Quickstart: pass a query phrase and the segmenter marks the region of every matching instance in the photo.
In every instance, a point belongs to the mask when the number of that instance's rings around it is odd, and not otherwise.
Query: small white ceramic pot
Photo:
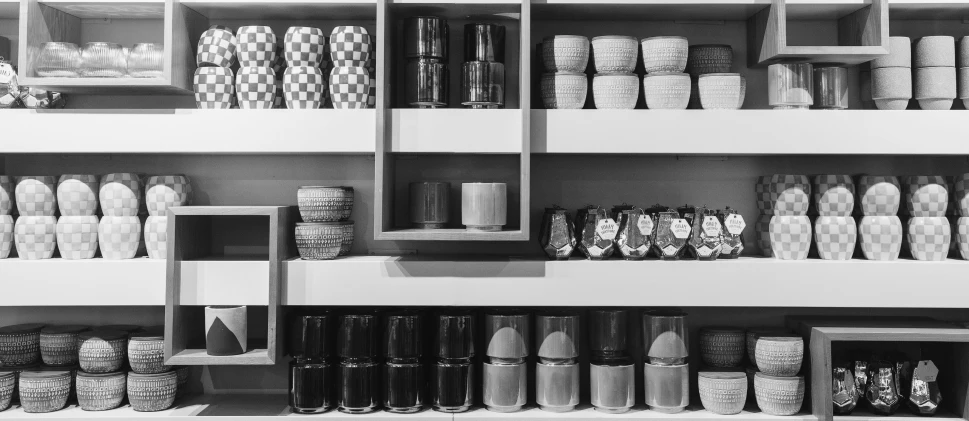
[[[802,405],[805,391],[805,382],[803,376],[787,377],[780,377],[768,375],[764,373],[756,373],[754,380],[754,389],[758,406],[765,414],[777,416],[785,416],[797,414],[800,410]]]
[[[895,67],[902,68],[911,68],[912,64],[912,46],[911,39],[907,37],[893,36],[889,38],[889,54],[877,58],[870,62],[871,69],[884,68],[891,68]]]
[[[872,97],[878,109],[885,110],[903,110],[907,108],[909,103],[913,96],[913,81],[912,72],[909,67],[884,67],[871,69],[871,87]]]
[[[731,73],[733,52],[731,46],[722,44],[718,45],[712,44],[706,45],[689,45],[688,58],[686,72],[694,76],[717,73]]]
[[[149,215],[154,216],[167,216],[167,208],[177,206],[184,206],[188,205],[189,194],[190,190],[188,178],[183,175],[163,175],[148,177],[145,186],[145,201]]]
[[[591,42],[593,56],[596,73],[600,74],[623,73],[634,73],[637,62],[639,47],[638,41],[635,37],[610,35],[594,37]]]
[[[802,260],[806,259],[810,250],[812,241],[812,228],[810,219],[806,216],[802,215],[775,215],[771,218],[769,228],[772,248],[774,257],[783,260]]]
[[[909,218],[908,224],[907,239],[912,256],[917,260],[928,261],[943,261],[947,258],[950,246],[952,229],[947,218],[943,216],[939,217],[916,217]]]
[[[56,245],[56,217],[52,216],[20,216],[16,221],[14,229],[14,237],[18,255],[22,259],[28,260],[45,259],[50,259],[54,252]]]
[[[755,351],[758,369],[765,374],[773,376],[790,377],[797,375],[800,371],[804,354],[804,343],[802,338],[795,336],[784,335],[786,336],[762,336],[758,338]]]
[[[620,74],[596,74],[593,80],[593,89],[595,105],[597,109],[634,109],[639,96],[640,84],[638,76],[632,73]]]
[[[343,224],[339,222],[301,222],[296,224],[295,238],[300,257],[305,260],[331,260],[336,258],[340,253],[345,234]]]
[[[641,41],[644,67],[647,73],[683,73],[687,66],[689,47],[687,39],[683,37],[669,36],[654,37],[646,38]]]
[[[945,216],[950,198],[948,184],[943,176],[910,176],[904,178],[904,193],[906,201],[906,205],[910,215],[916,217],[938,217]]]
[[[167,227],[168,217],[164,216],[149,216],[144,225],[144,240],[146,247],[147,254],[150,259],[167,259]]]
[[[270,67],[243,67],[238,70],[236,77],[236,96],[238,103],[240,109],[271,109],[276,95],[276,77],[273,71]]]
[[[0,175],[0,215],[10,215],[16,202],[15,183],[14,177],[5,175]]]
[[[136,256],[141,238],[141,230],[142,226],[141,221],[138,216],[110,216],[106,215],[100,220],[98,232],[101,253],[103,258],[111,260],[130,259]]]
[[[699,76],[698,84],[700,99],[702,105],[704,109],[740,109],[745,98],[746,88],[746,81],[744,77],[736,73],[710,73]]]
[[[958,218],[955,230],[955,237],[953,240],[957,243],[957,248],[961,257],[966,260],[969,260],[969,217],[963,217]]]
[[[359,26],[336,26],[332,31],[329,38],[329,49],[332,61],[336,67],[365,67],[372,54],[373,46],[374,46],[370,35],[366,28]]]
[[[869,216],[893,216],[897,215],[901,200],[901,191],[898,179],[893,176],[870,176],[867,175],[859,177],[857,185],[857,192],[859,199],[860,207],[864,215]]]
[[[951,36],[928,36],[915,39],[913,44],[912,53],[912,67],[919,68],[946,67],[950,67],[954,68],[956,64],[956,52],[955,38]]]
[[[225,67],[200,67],[195,70],[193,83],[197,107],[201,109],[228,109],[232,107],[235,97],[235,79],[232,69]]]
[[[134,216],[138,215],[141,204],[143,190],[140,176],[135,173],[112,173],[102,176],[99,189],[99,196],[102,212],[105,216]]]
[[[733,372],[700,371],[698,375],[698,387],[702,405],[706,410],[719,415],[731,415],[738,414],[742,411],[747,399],[748,391],[748,380],[746,374],[740,371]]]
[[[585,73],[561,73],[547,73],[542,76],[541,83],[541,91],[543,103],[546,109],[582,109],[585,103],[588,91],[588,81]]]
[[[197,48],[197,64],[199,68],[210,67],[230,68],[236,59],[237,40],[231,29],[220,25],[216,25],[211,27],[203,33],[199,40]]]
[[[206,337],[206,350],[208,355],[219,356],[241,355],[247,351],[247,306],[206,306],[204,318]],[[339,236],[337,242],[337,252],[339,248]]]
[[[713,367],[736,367],[740,365],[743,360],[746,345],[744,332],[742,329],[728,328],[708,328],[701,329],[700,334],[700,349],[703,362],[707,365]]]
[[[851,216],[855,206],[855,185],[850,175],[819,175],[814,177],[813,182],[813,191],[814,199],[818,212],[820,216]]]
[[[87,174],[66,174],[60,176],[57,185],[57,201],[61,216],[94,216],[98,208],[98,199],[99,181],[97,175]]]
[[[953,67],[924,67],[914,69],[914,98],[919,101],[920,108],[924,110],[947,110],[951,109],[955,98],[957,97],[956,69]]]
[[[867,260],[896,260],[900,253],[903,237],[903,231],[900,219],[896,216],[864,216],[860,221],[858,229],[863,252]]]
[[[674,73],[666,74],[661,73],[646,75],[643,80],[645,101],[648,109],[673,109],[682,110],[686,109],[689,103],[691,88],[691,80],[689,75],[684,73]]]
[[[326,94],[326,82],[319,68],[315,67],[298,66],[294,67],[290,66],[283,72],[282,85],[283,96],[285,100],[286,108],[293,109],[316,109],[321,108],[324,94]]]
[[[760,215],[755,224],[755,230],[758,245],[761,250],[761,254],[765,257],[774,257],[770,231],[770,222],[773,215]]]
[[[590,51],[590,42],[587,37],[575,35],[556,35],[545,37],[542,42],[542,60],[546,72],[553,73],[557,72],[580,73],[585,72],[588,62]]]
[[[57,200],[55,191],[55,184],[56,180],[54,176],[23,176],[18,178],[17,184],[15,190],[16,200],[18,213],[22,216],[53,216],[57,207]]]
[[[94,257],[98,249],[98,229],[99,221],[97,216],[92,215],[90,216],[62,216],[58,219],[56,227],[56,237],[58,249],[62,258],[70,260],[81,259],[89,259]]]
[[[238,61],[241,68],[248,68],[261,67],[270,69],[275,59],[277,43],[276,37],[272,30],[269,26],[241,26],[237,31],[236,36]]]
[[[462,224],[466,226],[468,230],[477,231],[500,231],[502,226],[506,225],[507,211],[507,187],[505,183],[462,183]]]
[[[339,109],[364,109],[368,107],[370,91],[370,82],[371,78],[365,67],[334,67],[330,74],[329,81],[329,87],[330,97],[334,108]]]
[[[821,258],[827,260],[850,260],[855,250],[857,241],[857,226],[853,217],[849,216],[819,216],[815,223],[815,240],[818,252]]]
[[[321,28],[298,26],[292,26],[285,32],[283,43],[283,49],[286,66],[291,68],[305,66],[318,68],[322,60],[325,52],[324,45],[327,41]]]

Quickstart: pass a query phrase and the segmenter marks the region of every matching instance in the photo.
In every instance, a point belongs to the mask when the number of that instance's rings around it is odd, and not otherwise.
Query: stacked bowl
[[[16,206],[20,214],[14,225],[14,239],[18,254],[21,259],[48,259],[52,257],[56,246],[55,240],[57,219],[55,215],[57,204],[57,198],[55,192],[55,176],[23,176],[18,179],[15,190]]]
[[[431,16],[418,16],[405,19],[403,23],[404,53],[406,60],[404,78],[406,104],[416,108],[434,108],[447,107],[449,86],[448,43],[449,26],[447,19]]]
[[[277,94],[277,76],[272,64],[276,63],[277,43],[277,38],[270,26],[254,26],[240,26],[236,32],[237,48],[237,56],[240,67],[236,75],[235,86],[238,104],[240,109],[268,109],[273,107]]]
[[[814,225],[815,240],[820,257],[826,260],[851,260],[855,249],[857,240],[857,226],[852,215],[855,207],[855,185],[850,175],[819,175],[814,177],[814,200],[819,216]]]
[[[327,88],[326,77],[322,72],[321,67],[325,68],[329,58],[325,51],[328,41],[321,29],[315,27],[293,26],[286,31],[283,41],[283,58],[285,65],[285,69],[282,74],[276,75],[282,79],[282,93],[287,109],[316,109],[322,107]]]
[[[969,35],[960,39],[958,47],[957,61],[958,71],[957,75],[958,79],[957,87],[958,89],[958,98],[962,100],[965,108],[969,109]]]
[[[952,232],[946,212],[950,196],[946,180],[943,176],[912,176],[904,178],[904,191],[907,207],[910,217],[907,228],[907,243],[912,255],[916,260],[941,261],[947,258],[950,246]]]
[[[675,36],[648,37],[641,41],[644,67],[647,73],[643,80],[644,92],[647,108],[652,109],[687,109],[690,100],[691,84],[690,76],[685,73],[688,59],[689,44],[687,38]]]
[[[148,177],[145,186],[145,200],[149,214],[144,227],[144,235],[148,256],[152,259],[165,259],[167,255],[167,230],[168,222],[167,211],[169,207],[186,206],[190,204],[192,189],[189,179],[184,175],[178,174],[176,175],[165,175]]]
[[[733,51],[731,45],[710,44],[706,45],[690,45],[686,70],[691,75],[691,94],[689,108],[694,109],[738,109],[742,106],[746,92],[746,79],[738,73],[731,73]]]
[[[912,96],[913,88],[911,67],[912,63],[912,48],[910,39],[906,37],[889,37],[889,54],[878,58],[870,62],[871,70],[871,94],[877,108],[884,110],[905,110]]]
[[[639,96],[640,85],[639,78],[634,72],[638,56],[638,41],[635,37],[612,35],[608,36],[598,36],[591,40],[594,66],[597,72],[593,80],[593,98],[597,109],[634,109]]]
[[[754,388],[757,405],[765,414],[779,416],[793,415],[799,412],[802,405],[805,391],[805,382],[804,377],[799,375],[804,353],[804,346],[803,339],[792,335],[784,334],[777,336],[761,336],[756,339],[755,357],[758,371],[754,376]]]
[[[196,60],[198,66],[194,74],[194,85],[195,97],[198,108],[205,109],[227,109],[232,107],[235,102],[235,92],[234,75],[231,68],[236,62],[237,39],[231,29],[220,25],[216,25],[211,27],[202,34],[198,42]]]
[[[99,220],[96,214],[99,206],[98,198],[99,187],[98,176],[90,174],[66,174],[60,176],[57,185],[57,200],[60,213],[56,228],[57,249],[63,259],[88,259],[93,258],[99,247],[98,233]]]
[[[99,224],[98,237],[102,257],[106,259],[131,259],[136,255],[141,240],[142,228],[142,222],[138,215],[141,207],[143,186],[139,175],[135,173],[111,173],[101,177],[99,192],[99,197],[103,214]]]
[[[301,258],[308,260],[332,260],[338,256],[348,254],[352,246],[353,240],[353,221],[349,220],[352,212],[354,197],[354,191],[352,187],[340,186],[301,186],[298,190],[298,206],[301,217],[304,222],[297,223],[295,230],[296,243]]]
[[[334,67],[329,76],[329,90],[331,100],[335,109],[360,109],[368,107],[371,78],[367,68],[373,49],[373,44],[368,31],[362,26],[336,26],[331,33],[329,44],[331,58]]]
[[[920,38],[915,41],[913,52],[914,74],[914,96],[923,110],[950,110],[957,95],[956,78],[955,39],[950,36],[928,36]]]
[[[707,327],[700,330],[700,349],[703,363],[711,368],[707,370],[701,370],[698,375],[698,387],[701,401],[705,409],[719,415],[731,415],[740,413],[746,403],[748,391],[748,384],[746,376],[741,367],[744,358],[746,345],[744,329],[725,327]]]
[[[582,109],[586,101],[588,90],[588,82],[585,74],[590,52],[590,42],[587,37],[575,35],[555,35],[544,38],[541,45],[542,61],[546,72],[542,76],[540,84],[542,100],[546,109]]]

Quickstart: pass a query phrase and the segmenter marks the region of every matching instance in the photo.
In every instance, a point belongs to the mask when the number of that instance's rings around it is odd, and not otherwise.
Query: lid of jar
[[[98,378],[121,377],[125,377],[126,373],[121,371],[117,372],[105,373],[89,373],[81,371],[77,371],[77,378]]]
[[[32,333],[39,332],[47,325],[39,323],[31,323],[27,324],[22,324],[0,327],[0,335],[8,335],[15,334]]]
[[[133,372],[128,373],[128,378],[139,378],[143,379],[150,378],[177,377],[177,374],[173,371],[167,371],[167,372],[148,374],[140,374]]]
[[[120,331],[130,333],[143,330],[141,326],[136,325],[122,324],[116,324],[114,325],[106,325],[95,328],[95,330],[99,330]]]
[[[421,318],[419,314],[408,312],[387,315],[384,336],[385,356],[388,358],[419,358],[422,354],[422,327]]]
[[[44,327],[41,331],[42,334],[71,334],[78,333],[89,330],[90,327],[82,325],[53,325]]]
[[[589,312],[589,322],[588,329],[590,349],[592,352],[599,353],[603,352],[612,353],[623,353],[627,351],[627,312],[624,310],[595,310]]]
[[[35,370],[31,371],[25,371],[20,374],[20,379],[46,379],[53,378],[70,377],[71,375],[70,371],[66,370],[48,371],[38,371]]]
[[[333,315],[327,314],[319,315],[303,315],[292,318],[289,336],[289,354],[294,357],[303,358],[320,358],[328,356],[332,353],[331,337]]]
[[[473,322],[470,314],[462,314],[439,314],[437,317],[437,333],[435,336],[435,344],[436,356],[440,358],[469,358],[474,356],[473,339]]]
[[[108,341],[127,338],[128,333],[118,330],[105,330],[101,328],[80,333],[78,337],[80,340],[97,339]]]
[[[339,327],[337,334],[338,346],[338,356],[348,358],[371,358],[376,356],[376,317],[372,314],[351,314],[341,316]]]
[[[486,344],[485,354],[490,357],[497,358],[526,358],[529,354],[530,322],[530,314],[524,311],[504,310],[504,311],[486,314],[484,324],[484,333]]]

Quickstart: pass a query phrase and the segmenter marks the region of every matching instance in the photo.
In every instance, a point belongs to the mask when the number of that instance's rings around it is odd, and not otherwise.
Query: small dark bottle
[[[435,338],[435,356],[436,360],[432,368],[431,391],[431,397],[434,409],[441,412],[455,413],[468,411],[472,404],[472,375],[473,371],[472,360],[474,356],[472,318],[469,314],[443,314],[437,316],[437,332]]]
[[[290,353],[293,358],[289,366],[289,405],[292,412],[303,414],[315,414],[324,412],[334,407],[333,394],[334,388],[332,374],[333,369],[329,358],[332,350],[327,341],[332,331],[330,314],[317,316],[300,316],[294,319],[293,328],[289,334],[292,339]]]
[[[421,362],[422,350],[422,332],[420,315],[411,313],[387,315],[383,342],[386,347],[383,377],[384,405],[387,411],[395,413],[415,413],[422,410],[424,381],[423,371],[424,367]]]
[[[379,405],[378,365],[375,360],[377,344],[376,331],[376,317],[371,314],[358,314],[341,316],[338,334],[338,344],[340,363],[338,372],[340,384],[338,402],[338,410],[345,413],[360,414],[373,412]]]

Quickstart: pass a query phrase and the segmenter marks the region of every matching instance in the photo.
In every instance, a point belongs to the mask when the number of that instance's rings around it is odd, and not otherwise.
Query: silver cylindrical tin
[[[794,64],[773,64],[768,67],[768,87],[769,105],[776,109],[806,109],[814,103],[813,96],[813,66],[809,63],[796,63]]]
[[[664,413],[677,413],[683,411],[689,404],[689,364],[673,365],[663,365],[651,364],[647,362],[644,366],[644,382],[645,402],[650,409]]]
[[[489,361],[482,364],[483,389],[483,402],[488,410],[503,413],[519,411],[526,404],[527,381],[527,368],[524,358],[513,359],[489,358]]]
[[[590,367],[590,385],[591,403],[597,411],[613,414],[626,413],[635,403],[635,364],[620,364],[616,365],[598,364],[592,363]]]
[[[470,61],[462,64],[462,93],[461,104],[469,108],[502,108],[504,104],[504,64],[499,62],[477,61]]]
[[[505,59],[505,27],[501,25],[477,23],[469,23],[464,26],[464,61],[468,62],[473,61],[480,61],[504,63]]]
[[[686,318],[687,314],[679,311],[648,311],[643,314],[643,327],[644,349],[647,362],[655,364],[672,365],[686,364],[686,360],[689,355],[688,330]]]
[[[577,360],[548,361],[544,359],[536,365],[536,402],[542,410],[554,412],[565,412],[573,410],[579,404],[579,364]]]
[[[437,229],[444,228],[449,221],[449,204],[450,182],[416,182],[409,185],[410,202],[410,221],[415,227],[423,229]]]
[[[448,42],[449,30],[447,20],[438,17],[420,16],[405,19],[403,25],[404,46],[405,58],[437,58],[446,61],[448,57]]]
[[[814,104],[815,108],[824,109],[848,109],[848,73],[846,67],[825,66],[815,68],[813,77],[814,87]]]
[[[445,61],[435,58],[412,58],[407,61],[405,69],[405,99],[408,105],[418,108],[431,108],[446,107],[448,100],[448,67]]]

